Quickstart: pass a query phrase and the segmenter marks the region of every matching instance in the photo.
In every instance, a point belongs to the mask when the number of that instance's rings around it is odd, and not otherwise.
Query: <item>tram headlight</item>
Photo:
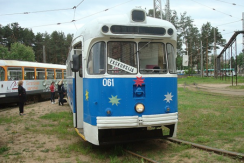
[[[135,108],[136,112],[141,113],[143,112],[145,108],[143,104],[139,103],[135,105]]]

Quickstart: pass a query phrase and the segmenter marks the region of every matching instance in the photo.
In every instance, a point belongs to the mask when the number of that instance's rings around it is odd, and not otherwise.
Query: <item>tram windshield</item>
[[[106,71],[109,74],[123,75],[124,74],[137,74],[138,72],[142,74],[159,74],[176,73],[176,61],[174,49],[173,45],[169,43],[165,44],[161,42],[139,42],[139,43],[127,41],[110,41],[106,43],[104,42],[98,42],[93,45],[89,53],[87,65],[87,70],[88,74],[105,74]],[[105,59],[106,55],[107,51],[107,59]],[[138,69],[138,63],[139,65],[139,72]]]

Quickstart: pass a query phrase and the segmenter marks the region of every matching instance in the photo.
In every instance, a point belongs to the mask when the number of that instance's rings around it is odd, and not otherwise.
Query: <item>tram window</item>
[[[137,66],[136,47],[136,43],[134,42],[108,42],[108,66],[107,64],[108,69],[109,70],[107,70],[109,74],[133,74],[137,73]]]
[[[26,80],[34,80],[35,78],[34,68],[24,68],[24,75],[25,73],[24,78]]]
[[[166,48],[167,50],[168,64],[169,69],[169,73],[176,73],[176,58],[173,45],[171,44],[167,44]]]
[[[5,71],[1,66],[0,68],[0,81],[4,81],[5,79]]]
[[[156,74],[154,73],[166,74],[167,72],[167,63],[165,51],[165,47],[163,43],[156,43],[140,42],[139,45],[138,50],[139,48],[139,55],[140,69],[140,73],[145,74]]]
[[[94,44],[90,51],[88,60],[87,69],[88,74],[104,74],[105,72],[105,52],[106,54],[105,42],[97,42],[99,43]]]
[[[56,79],[62,79],[62,70],[56,69]]]
[[[54,79],[54,69],[47,69],[47,79]]]
[[[39,69],[41,68],[37,69],[36,68],[36,72],[37,74],[36,79],[45,79],[45,69]]]
[[[8,80],[22,80],[22,71],[21,67],[8,67]]]
[[[66,70],[64,70],[64,79],[66,79]]]

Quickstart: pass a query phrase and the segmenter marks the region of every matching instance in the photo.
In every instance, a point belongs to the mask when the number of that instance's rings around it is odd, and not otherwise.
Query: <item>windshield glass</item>
[[[136,43],[134,42],[129,42],[116,41],[112,42],[108,42],[108,57],[107,64],[108,70],[107,70],[109,74],[136,74],[137,72],[137,66],[136,47]]]
[[[167,60],[165,52],[165,45],[162,43],[152,43],[140,42],[139,45],[139,53],[140,69],[140,73],[143,74],[153,74],[157,73],[166,74],[167,72]]]

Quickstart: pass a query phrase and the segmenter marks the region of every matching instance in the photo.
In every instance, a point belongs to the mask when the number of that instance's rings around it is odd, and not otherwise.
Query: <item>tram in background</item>
[[[133,9],[128,13],[103,17],[99,17],[83,25],[79,31],[75,34],[67,60],[66,64],[67,68],[67,94],[69,104],[73,113],[73,122],[75,129],[82,138],[96,145],[115,143],[176,136],[178,117],[177,76],[176,67],[177,33],[176,29],[170,22],[146,16],[145,10],[141,9]]]
[[[66,78],[66,66],[64,65],[52,64],[32,62],[12,60],[0,60],[0,104],[7,103],[14,103],[18,102],[18,82],[23,79],[23,86],[26,90],[27,100],[32,100],[37,101],[41,99],[45,99],[50,98],[50,90],[49,88],[52,81],[56,84],[61,80]],[[57,85],[56,88],[57,90]]]
[[[225,69],[220,69],[222,70],[218,71],[218,75],[223,76],[221,75],[226,76],[236,76],[236,73],[234,68],[227,68]],[[208,76],[214,76],[214,74],[215,70],[213,69],[208,69]],[[204,69],[204,76],[207,76],[206,71],[206,69]]]

